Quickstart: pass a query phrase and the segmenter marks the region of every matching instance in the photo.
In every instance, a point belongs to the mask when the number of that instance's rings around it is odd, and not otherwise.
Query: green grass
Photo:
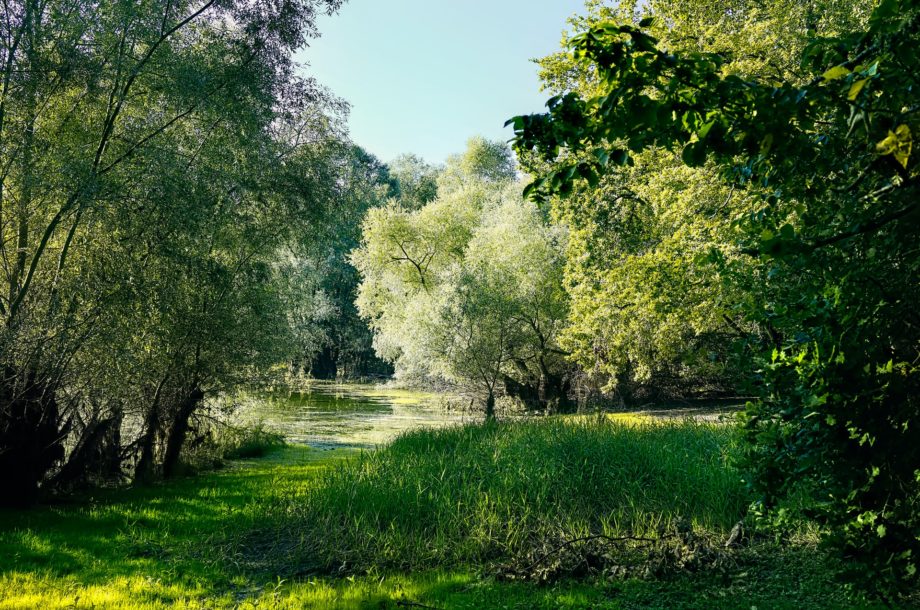
[[[508,551],[513,540],[528,541],[530,526],[547,533],[559,527],[620,531],[665,529],[677,518],[690,520],[698,530],[720,533],[736,518],[743,498],[735,475],[723,463],[733,444],[728,430],[682,423],[655,426],[550,420],[409,434],[389,448],[370,454],[283,447],[261,459],[237,462],[225,470],[152,487],[103,491],[66,503],[24,511],[0,511],[0,608],[396,608],[403,601],[443,608],[859,608],[832,582],[819,554],[811,548],[759,546],[730,570],[676,572],[663,578],[606,580],[601,578],[564,579],[542,585],[496,579],[488,561]],[[266,558],[265,533],[288,553],[323,550],[328,554],[366,552],[364,571],[352,564],[349,576],[310,575],[310,565],[285,564],[283,554]],[[346,531],[349,523],[374,540],[364,543]],[[421,551],[430,563],[407,556]]]
[[[727,427],[693,422],[623,423],[606,419],[547,418],[523,422],[466,426],[406,433],[384,450],[362,454],[358,460],[327,471],[318,486],[290,508],[301,518],[286,519],[271,542],[271,555],[306,572],[362,572],[374,568],[413,570],[434,566],[478,565],[490,562],[532,562],[539,550],[566,540],[589,535],[655,537],[672,532],[680,521],[688,524],[697,534],[724,538],[749,503],[738,475],[725,465],[734,446],[734,432]]]
[[[267,429],[262,421],[256,425],[242,428],[232,428],[224,432],[224,436],[229,438],[223,439],[223,458],[228,459],[241,459],[262,457],[285,445],[284,437],[280,434]]]

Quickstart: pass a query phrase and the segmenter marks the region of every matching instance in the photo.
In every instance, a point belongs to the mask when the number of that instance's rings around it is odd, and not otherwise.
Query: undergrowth
[[[182,453],[182,461],[187,473],[191,473],[218,468],[224,465],[226,460],[232,460],[263,457],[286,445],[284,436],[267,428],[263,422],[245,426],[236,426],[223,423],[211,426],[204,434],[188,442]]]
[[[374,531],[369,524],[394,522],[394,530],[407,537],[414,530],[426,535],[451,532],[467,545],[464,552],[430,549],[431,557],[470,558],[474,540],[506,540],[499,533],[516,531],[526,541],[525,523],[540,525],[542,533],[558,533],[578,521],[597,526],[589,511],[605,498],[616,501],[604,514],[619,513],[622,532],[645,523],[646,530],[681,528],[696,537],[709,532],[720,539],[744,503],[735,473],[716,471],[735,450],[732,435],[726,430],[691,424],[608,428],[591,420],[568,428],[558,422],[516,422],[499,426],[412,434],[400,439],[392,449],[357,457],[354,452],[313,450],[289,445],[261,459],[235,463],[223,470],[151,486],[96,491],[87,496],[44,507],[0,511],[0,610],[120,608],[126,610],[196,609],[405,608],[480,609],[484,608],[557,609],[770,609],[880,608],[853,598],[836,583],[820,552],[810,545],[765,543],[740,548],[746,564],[727,570],[678,571],[668,575],[610,577],[602,574],[535,585],[495,575],[490,562],[438,568],[415,560],[418,570],[384,569],[385,558],[365,574],[296,576],[309,565],[290,565],[277,556],[271,565],[252,566],[253,542],[265,550],[286,544],[316,551],[318,536],[331,559],[337,546],[353,554],[358,534],[373,536],[365,548],[370,554],[399,539],[389,530]],[[334,486],[363,481],[354,492],[374,491],[365,501],[351,497],[352,513],[319,514],[311,525],[309,507],[333,509]],[[477,477],[485,478],[476,492],[438,490],[440,481],[474,483]],[[457,528],[460,523],[494,523],[492,535],[481,529],[465,537]],[[537,512],[552,507],[576,515],[555,524]],[[501,513],[530,521],[504,525],[493,520]],[[644,433],[657,440],[653,449],[634,445]],[[655,461],[654,479],[642,477],[642,465]],[[452,519],[446,498],[458,501],[459,516]],[[537,442],[559,446],[541,458]],[[608,474],[603,470],[615,456],[623,462]],[[598,460],[596,468],[576,467],[588,458]],[[396,520],[371,510],[397,510]],[[353,534],[342,536],[351,521],[359,525]],[[482,508],[475,518],[463,502]],[[675,487],[654,489],[655,480]],[[534,479],[531,487],[519,479],[522,475]],[[531,504],[508,505],[515,497]],[[368,554],[365,565],[376,564],[376,557]],[[394,485],[390,501],[384,485]],[[401,539],[408,552],[415,547]],[[403,502],[409,513],[400,517]]]
[[[385,448],[327,470],[315,487],[286,508],[282,525],[262,531],[249,545],[250,555],[270,564],[282,564],[302,573],[363,573],[380,569],[416,570],[435,566],[490,565],[493,573],[541,579],[575,571],[551,551],[602,545],[612,564],[624,569],[623,558],[648,556],[647,543],[670,541],[686,546],[688,535],[696,540],[722,540],[743,516],[749,501],[739,474],[728,465],[736,449],[736,434],[730,427],[689,421],[644,423],[596,418],[549,418],[537,420],[471,425],[407,433]],[[534,574],[520,574],[528,566]]]

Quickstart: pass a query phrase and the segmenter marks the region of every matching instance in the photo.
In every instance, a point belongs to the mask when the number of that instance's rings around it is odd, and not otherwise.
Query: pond
[[[289,443],[304,444],[319,448],[354,447],[371,448],[390,441],[402,432],[421,427],[437,427],[482,419],[483,415],[458,408],[457,402],[442,394],[397,389],[378,384],[313,382],[303,388],[274,390],[244,400],[237,415],[239,423],[254,424],[261,421],[269,429],[284,435]]]

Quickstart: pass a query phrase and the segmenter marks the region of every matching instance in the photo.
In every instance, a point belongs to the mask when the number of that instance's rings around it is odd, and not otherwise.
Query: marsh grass
[[[722,538],[742,516],[749,502],[738,472],[727,465],[736,449],[736,433],[727,426],[687,421],[592,418],[554,418],[462,426],[406,433],[382,450],[366,453],[326,471],[313,489],[288,508],[282,527],[262,533],[254,548],[303,573],[360,573],[381,569],[415,570],[424,568],[481,565],[527,557],[553,541],[589,535],[654,538],[670,533],[681,524],[700,535]]]
[[[680,462],[693,456],[705,456],[715,467],[734,450],[732,436],[688,425],[685,441],[697,441],[684,452],[664,448],[633,450],[628,430],[612,439],[591,421],[572,430],[551,421],[509,423],[500,426],[407,435],[388,453],[359,455],[349,450],[319,451],[297,446],[278,448],[260,459],[235,462],[223,470],[146,487],[98,491],[70,502],[24,510],[0,510],[0,610],[119,608],[124,610],[362,608],[398,610],[415,604],[446,609],[522,608],[619,610],[624,608],[763,609],[879,608],[853,600],[834,581],[815,548],[768,544],[751,550],[752,562],[730,574],[699,571],[662,579],[566,579],[544,585],[491,578],[485,564],[439,568],[428,565],[412,571],[376,569],[346,577],[291,574],[298,568],[275,557],[276,568],[253,570],[242,543],[258,540],[272,521],[272,530],[301,547],[308,536],[321,535],[327,551],[353,543],[353,538],[336,539],[352,518],[358,525],[357,532],[376,537],[366,550],[397,549],[396,541],[412,552],[411,531],[464,537],[444,500],[472,503],[481,493],[415,491],[419,483],[437,488],[441,480],[474,483],[474,475],[458,473],[479,461],[483,491],[494,490],[480,500],[481,519],[464,510],[465,524],[490,523],[500,529],[496,508],[516,497],[542,504],[504,511],[553,529],[537,511],[554,505],[575,507],[586,523],[597,523],[587,511],[603,498],[565,498],[562,494],[595,485],[610,497],[615,495],[599,466],[577,475],[582,483],[560,488],[562,475],[574,475],[574,464],[618,455],[611,442],[632,456],[610,477],[620,482],[650,460],[658,461],[657,480],[668,482],[676,469],[692,473],[701,486],[723,487],[711,469]],[[613,509],[644,524],[646,515],[681,494],[678,510],[665,510],[663,519],[695,515],[699,527],[722,531],[737,509],[728,508],[707,516],[705,502],[718,505],[718,493],[687,494],[688,484],[672,492],[648,489],[649,479],[631,485],[646,492],[630,501],[621,493]],[[340,486],[356,477],[363,482],[354,492],[377,491],[366,501],[352,500],[353,512],[336,520],[323,513],[312,526],[305,507],[347,508],[330,502],[336,480]],[[371,513],[415,496],[420,504],[409,513],[419,520],[443,515],[447,522],[409,522],[408,514],[393,525],[403,538],[373,530],[370,523],[388,524],[386,517]],[[523,445],[551,442],[558,435],[560,449],[535,464],[512,455]],[[556,471],[557,478],[533,485],[506,485],[524,473]],[[643,430],[670,444],[681,432],[664,427]],[[498,529],[489,537],[480,530],[471,540],[500,539]],[[323,532],[319,524],[339,523],[339,529]],[[398,482],[391,499],[382,485]],[[442,557],[471,557],[452,550]],[[454,460],[460,451],[478,457]],[[735,488],[736,474],[723,474]],[[541,455],[533,445],[526,456]],[[508,529],[521,533],[524,523]]]
[[[282,434],[268,430],[263,421],[246,427],[232,427],[225,430],[220,446],[222,450],[222,454],[225,459],[242,459],[263,457],[273,451],[285,446],[286,442]]]
[[[225,466],[228,460],[238,460],[264,457],[284,447],[286,443],[284,436],[269,429],[264,422],[260,421],[255,423],[241,426],[226,423],[212,424],[200,438],[188,443],[182,453],[179,474],[190,475],[218,469]]]

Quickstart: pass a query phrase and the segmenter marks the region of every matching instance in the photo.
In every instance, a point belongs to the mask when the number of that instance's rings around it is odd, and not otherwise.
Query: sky
[[[449,154],[462,152],[468,139],[475,135],[508,141],[513,133],[502,124],[513,115],[542,111],[548,94],[539,91],[538,68],[531,60],[558,51],[568,16],[583,11],[584,0],[349,0],[337,15],[320,17],[318,26],[322,36],[297,54],[297,61],[308,64],[303,70],[351,104],[349,127],[352,140],[387,163],[402,153],[415,153],[431,163],[442,163]]]

